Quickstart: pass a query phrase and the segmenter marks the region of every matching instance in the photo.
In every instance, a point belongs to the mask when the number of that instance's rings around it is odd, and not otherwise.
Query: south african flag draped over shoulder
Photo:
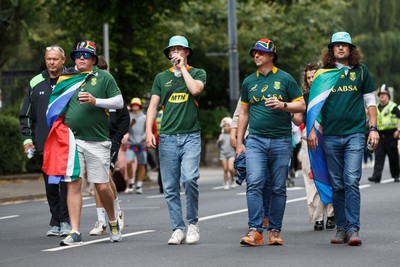
[[[318,138],[318,145],[314,151],[308,149],[309,153],[311,169],[315,184],[320,196],[321,200],[325,205],[332,202],[332,186],[327,169],[325,155],[323,147],[323,126],[321,123],[321,117],[320,113],[322,108],[332,89],[337,82],[339,78],[343,73],[345,69],[338,69],[320,69],[315,73],[310,91],[307,113],[307,119],[306,123],[307,127],[307,135],[308,137],[313,127]]]
[[[46,113],[47,125],[51,128],[45,144],[43,155],[43,164],[42,169],[49,177],[49,184],[57,184],[61,181],[70,182],[79,178],[80,171],[78,155],[74,136],[70,128],[64,124],[64,118],[63,113],[72,96],[79,87],[85,82],[86,78],[90,73],[76,73],[70,74],[61,75],[50,97],[48,108]]]

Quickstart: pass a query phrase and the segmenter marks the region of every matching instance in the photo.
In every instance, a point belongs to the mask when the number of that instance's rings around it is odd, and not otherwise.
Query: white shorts
[[[110,161],[110,157],[111,141],[92,141],[78,140],[77,138],[76,143],[78,152],[80,168],[80,177],[83,178],[87,177],[87,181],[94,183],[109,183]]]

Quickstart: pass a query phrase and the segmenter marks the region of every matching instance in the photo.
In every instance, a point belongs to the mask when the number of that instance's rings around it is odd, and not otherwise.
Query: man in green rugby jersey
[[[305,103],[300,89],[292,76],[274,65],[278,58],[275,44],[270,39],[260,39],[250,51],[258,70],[243,80],[241,102],[242,107],[239,116],[237,131],[237,140],[236,155],[246,152],[247,188],[246,196],[247,200],[249,232],[240,240],[240,244],[252,246],[264,244],[263,231],[263,221],[264,217],[263,206],[263,187],[266,182],[271,183],[271,197],[268,217],[270,222],[267,228],[269,232],[268,245],[284,245],[280,234],[286,202],[286,179],[288,175],[288,167],[292,152],[292,136],[291,113],[305,112]],[[243,144],[243,138],[248,124],[249,126],[249,135],[247,139],[246,148]]]

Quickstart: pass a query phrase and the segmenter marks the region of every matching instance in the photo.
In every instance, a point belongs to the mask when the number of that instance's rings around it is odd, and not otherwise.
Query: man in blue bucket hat
[[[197,181],[199,177],[199,170],[201,146],[198,102],[200,94],[203,90],[206,83],[206,73],[203,69],[193,68],[187,64],[187,59],[194,55],[186,38],[178,35],[170,38],[168,46],[164,50],[165,56],[171,61],[172,67],[158,74],[155,79],[151,91],[151,97],[147,113],[146,124],[146,146],[156,148],[156,139],[152,131],[158,110],[157,109],[160,103],[162,104],[163,112],[159,138],[159,148],[160,168],[165,199],[167,203],[173,233],[167,244],[178,245],[183,243],[192,244],[197,243],[200,237],[198,221],[198,205],[199,193]],[[183,184],[186,196],[187,216],[188,228],[182,217],[182,209],[180,193],[180,181]]]
[[[320,112],[321,122],[323,126],[322,141],[316,135],[321,133],[312,127],[308,137],[308,147],[313,152],[318,146],[322,146],[326,161],[326,165],[332,187],[332,199],[337,227],[337,233],[330,243],[337,244],[347,243],[353,246],[361,245],[363,240],[359,237],[360,223],[360,196],[359,183],[362,172],[362,161],[366,141],[370,142],[371,148],[376,149],[379,141],[377,122],[377,112],[375,98],[373,93],[376,88],[365,65],[361,63],[362,55],[360,49],[353,44],[350,34],[346,32],[337,32],[332,35],[328,48],[323,51],[321,58],[324,68],[333,73],[338,72],[338,77],[336,83],[330,91]],[[365,105],[368,109],[370,130],[367,140],[365,140]],[[322,72],[318,77],[321,85],[325,78],[332,78]],[[324,89],[313,85],[310,93]],[[312,124],[308,123],[308,127]]]
[[[288,167],[292,152],[292,138],[291,113],[305,112],[305,105],[302,94],[296,82],[292,76],[274,65],[278,58],[274,42],[265,38],[259,40],[249,52],[258,68],[256,72],[245,78],[242,85],[241,108],[238,121],[236,155],[246,153],[246,168],[247,172],[246,181],[247,185],[246,196],[248,211],[248,223],[249,229],[247,233],[240,241],[241,245],[254,246],[264,244],[263,230],[264,212],[263,204],[264,188],[268,182],[271,186],[271,191],[268,215],[269,223],[267,227],[268,233],[268,245],[284,245],[280,234],[286,202],[286,179],[288,175]],[[249,124],[249,133],[245,147],[243,141],[247,126]]]

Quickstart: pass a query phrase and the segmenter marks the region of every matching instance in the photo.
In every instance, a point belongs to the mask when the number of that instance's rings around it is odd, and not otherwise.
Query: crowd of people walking
[[[102,235],[108,233],[112,242],[121,242],[125,216],[119,200],[114,175],[117,170],[122,178],[123,192],[141,194],[149,162],[159,174],[158,181],[168,207],[172,235],[167,243],[173,245],[198,243],[200,239],[200,228],[198,215],[201,142],[201,130],[199,118],[199,98],[206,85],[207,71],[188,65],[194,52],[185,36],[176,35],[170,38],[163,52],[172,67],[156,75],[145,107],[140,97],[136,96],[126,105],[114,77],[107,71],[107,62],[97,54],[95,43],[87,40],[77,43],[69,55],[75,66],[65,69],[66,54],[60,46],[52,45],[45,49],[46,70],[31,79],[19,117],[24,148],[26,154],[34,152],[40,157],[51,216],[48,236],[62,236],[61,246],[77,245],[83,241],[80,230],[82,199],[81,187],[84,180],[93,183],[96,203],[97,220],[89,235]],[[292,75],[277,67],[278,51],[275,41],[265,38],[260,39],[248,50],[256,69],[242,81],[240,100],[233,116],[221,119],[221,132],[217,140],[222,170],[224,191],[245,183],[248,214],[248,230],[238,243],[244,246],[264,245],[264,231],[268,232],[267,245],[284,245],[282,234],[287,195],[287,179],[301,168],[307,197],[308,217],[315,231],[337,230],[330,243],[337,244],[361,245],[360,228],[360,195],[359,186],[366,149],[376,150],[374,172],[368,181],[380,183],[386,154],[389,156],[390,172],[395,182],[399,182],[399,158],[397,145],[400,129],[398,125],[400,110],[391,99],[391,93],[385,84],[378,89],[378,105],[374,94],[376,89],[366,66],[361,62],[363,57],[360,48],[353,44],[350,34],[344,31],[333,34],[319,61],[307,64],[303,71],[303,83],[301,89]],[[182,216],[181,185],[185,194],[186,218]]]

